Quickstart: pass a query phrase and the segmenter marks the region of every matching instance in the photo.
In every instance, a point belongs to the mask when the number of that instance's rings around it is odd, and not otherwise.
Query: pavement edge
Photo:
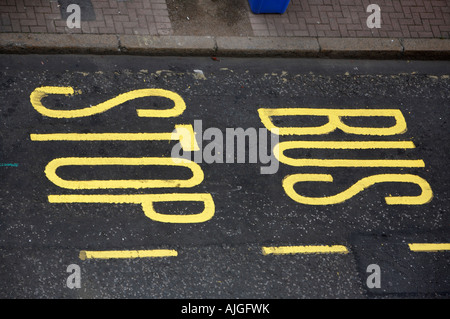
[[[309,57],[332,58],[385,59],[397,59],[450,60],[450,39],[353,38],[280,37],[223,37],[201,36],[160,36],[76,34],[48,34],[26,33],[0,33],[0,53],[7,54],[112,54],[159,55],[248,57]]]

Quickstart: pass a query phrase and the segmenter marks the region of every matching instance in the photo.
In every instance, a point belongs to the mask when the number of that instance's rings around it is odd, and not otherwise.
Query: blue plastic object
[[[281,14],[285,12],[290,2],[290,0],[249,0],[250,7],[252,12],[256,14],[265,13],[279,13]]]

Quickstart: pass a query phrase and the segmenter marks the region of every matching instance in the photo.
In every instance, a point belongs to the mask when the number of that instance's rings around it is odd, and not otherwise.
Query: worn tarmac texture
[[[0,225],[0,297],[123,298],[355,298],[403,296],[446,297],[450,291],[448,252],[430,256],[411,254],[407,242],[449,242],[449,209],[448,132],[450,85],[448,62],[366,61],[350,61],[282,59],[172,58],[77,56],[3,56],[0,64],[1,130],[0,151],[2,162],[18,163],[18,167],[0,167],[1,220]],[[263,128],[257,112],[260,107],[375,108],[393,108],[402,110],[409,131],[388,140],[412,140],[417,148],[409,150],[347,151],[313,150],[292,151],[289,155],[310,158],[351,158],[424,159],[425,168],[296,168],[281,164],[276,175],[260,175],[260,164],[200,164],[205,175],[203,182],[194,188],[182,191],[211,193],[215,203],[215,215],[209,222],[195,224],[164,224],[147,219],[138,205],[92,204],[49,204],[47,198],[49,194],[94,193],[98,190],[73,191],[57,187],[45,177],[44,168],[54,158],[78,156],[127,157],[170,156],[173,142],[31,142],[30,133],[159,132],[172,131],[175,124],[194,124],[194,120],[202,120],[203,130],[214,126],[224,132],[228,128]],[[327,206],[307,206],[296,203],[284,193],[281,182],[286,175],[297,173],[332,173],[335,181],[332,185],[297,186],[296,190],[307,196],[331,195],[372,174],[403,172],[420,175],[430,183],[435,197],[430,203],[420,206],[389,206],[383,201],[386,195],[416,194],[417,190],[413,185],[394,186],[386,183],[372,187],[342,204]],[[137,118],[136,108],[167,108],[167,100],[160,98],[134,100],[92,117],[62,120],[43,117],[32,108],[28,97],[36,87],[47,86],[72,86],[83,94],[71,96],[46,97],[45,105],[50,108],[79,108],[99,103],[125,92],[142,88],[160,88],[174,91],[183,97],[188,107],[180,117],[168,119]],[[160,259],[114,260],[79,260],[80,250],[151,249],[157,248],[177,249],[179,256]],[[261,254],[261,246],[298,245],[336,245],[348,246],[350,253],[345,255],[312,255],[266,256]],[[130,169],[95,170],[75,168],[61,168],[60,175],[68,179],[154,177],[154,171]],[[385,280],[378,291],[366,288],[366,267],[372,263],[380,264]],[[71,290],[65,287],[66,267],[73,263],[80,265],[82,272],[82,288]],[[372,140],[366,136],[350,136],[337,131],[326,136],[304,137],[309,140]],[[352,125],[390,125],[389,120],[382,119],[369,123],[347,119]],[[174,205],[180,215],[202,207]],[[276,119],[277,126],[298,125],[293,119]],[[157,176],[173,176],[173,171],[161,168]],[[132,193],[163,193],[165,190],[140,190]],[[102,190],[106,194],[122,194],[123,190]],[[318,125],[311,118],[303,125]]]

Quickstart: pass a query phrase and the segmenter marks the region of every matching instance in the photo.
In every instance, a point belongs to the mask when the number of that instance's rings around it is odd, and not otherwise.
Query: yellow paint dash
[[[39,134],[30,134],[30,139],[33,141],[137,141],[160,140],[173,140],[172,133],[167,133],[61,133]]]
[[[409,244],[410,251],[421,252],[427,252],[446,251],[450,251],[450,243],[413,243]]]
[[[79,257],[81,260],[92,259],[124,259],[145,258],[168,257],[172,257],[178,255],[177,251],[173,250],[159,249],[153,250],[125,250],[117,251],[119,250],[113,251],[86,251],[84,250],[80,252]]]
[[[348,253],[347,247],[340,245],[334,245],[330,246],[322,245],[314,245],[312,246],[290,246],[268,247],[263,247],[262,250],[263,255],[267,255],[272,254],[276,255],[289,254],[309,254],[330,253],[339,253],[344,254]]]

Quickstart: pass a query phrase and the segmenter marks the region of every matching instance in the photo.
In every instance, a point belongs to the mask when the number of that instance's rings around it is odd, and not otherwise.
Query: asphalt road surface
[[[450,294],[449,116],[450,104],[450,62],[279,59],[256,59],[111,56],[3,55],[0,60],[0,163],[0,298],[235,298],[254,299],[351,298],[448,298]],[[226,135],[230,131],[250,133],[243,147]],[[178,165],[169,157],[182,147]],[[278,143],[277,160],[268,156]]]

